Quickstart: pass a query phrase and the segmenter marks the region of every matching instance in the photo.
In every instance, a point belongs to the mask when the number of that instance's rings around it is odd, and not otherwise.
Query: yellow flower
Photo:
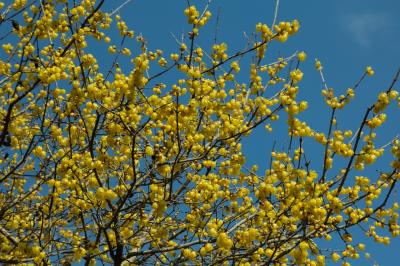
[[[315,67],[318,71],[322,70],[322,65],[320,61],[316,59],[315,62]]]
[[[339,260],[341,258],[339,254],[335,252],[335,253],[332,254],[332,260],[335,262]]]
[[[229,250],[233,245],[233,242],[226,233],[220,233],[217,238],[217,242],[216,242],[218,247],[220,248]]]
[[[299,61],[305,61],[306,59],[306,53],[303,51],[299,53],[298,54],[297,56]]]
[[[367,66],[365,72],[366,70],[367,75],[372,76],[374,75],[374,71],[371,66]]]

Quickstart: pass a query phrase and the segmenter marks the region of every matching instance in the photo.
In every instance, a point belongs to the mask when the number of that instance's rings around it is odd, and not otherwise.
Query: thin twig
[[[276,0],[274,15],[274,17],[271,28],[273,29],[276,23],[277,18],[278,14],[280,0]]]
[[[199,18],[199,20],[204,16],[206,12],[209,8],[210,4],[211,4],[212,0],[208,0],[206,5],[202,13]]]
[[[322,71],[322,66],[320,70],[319,68],[319,71],[318,71],[321,77],[321,79],[325,89],[328,90],[327,82],[326,81],[324,75]],[[316,60],[317,62],[317,59]]]
[[[221,7],[218,7],[216,21],[215,27],[214,38],[214,44],[218,43],[217,42],[218,27],[219,25],[220,15]]]
[[[118,12],[119,10],[127,4],[133,0],[127,0],[123,3],[113,11],[109,14],[111,16]]]

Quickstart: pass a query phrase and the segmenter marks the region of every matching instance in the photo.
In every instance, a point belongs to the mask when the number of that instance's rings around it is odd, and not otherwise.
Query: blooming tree
[[[136,36],[116,12],[107,13],[103,10],[104,0],[15,0],[10,3],[0,2],[1,55],[0,70],[0,262],[38,265],[82,263],[86,265],[104,264],[125,265],[181,264],[194,265],[324,265],[327,260],[339,261],[348,266],[350,258],[358,258],[365,248],[362,239],[352,239],[353,228],[360,225],[369,237],[386,244],[400,233],[398,222],[398,205],[391,197],[400,176],[400,141],[395,139],[382,147],[376,145],[376,130],[386,121],[385,108],[399,96],[394,87],[400,72],[396,73],[391,83],[365,111],[354,130],[337,127],[336,116],[354,97],[361,82],[375,73],[369,66],[358,82],[341,95],[325,86],[322,91],[323,98],[331,112],[325,132],[318,132],[297,116],[309,107],[307,102],[297,99],[303,74],[300,68],[307,55],[303,52],[269,62],[264,58],[271,43],[284,42],[299,31],[298,20],[256,24],[254,40],[242,51],[229,53],[227,43],[217,43],[201,48],[196,42],[211,16],[208,5],[202,8],[188,5],[184,11],[191,29],[179,44],[176,53],[164,54],[162,50],[149,50],[144,36]],[[247,166],[241,142],[260,126],[271,132],[274,123],[281,121],[279,115],[287,117],[288,150],[272,150],[269,165]],[[392,161],[374,177],[362,170],[386,152],[394,154]],[[113,66],[106,70],[98,62],[102,54],[88,52],[91,45],[105,44]],[[321,161],[310,163],[305,155],[311,152],[302,142],[308,138],[322,147]],[[344,243],[337,250],[320,248],[320,242],[330,240],[333,234]],[[245,63],[250,70],[247,83],[239,83],[237,76]],[[139,53],[133,54],[125,43],[135,37]],[[344,167],[333,167],[333,160],[344,160]],[[111,40],[109,30],[119,32],[119,39]],[[119,64],[121,58],[130,58],[131,64]],[[321,63],[316,61],[316,70],[323,76]],[[177,77],[171,82],[165,75]]]

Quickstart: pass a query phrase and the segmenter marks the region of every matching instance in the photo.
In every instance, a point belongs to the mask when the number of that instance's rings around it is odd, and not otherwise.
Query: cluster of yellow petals
[[[151,50],[142,35],[131,40],[139,49],[123,41],[136,36],[119,14],[104,13],[101,8],[104,1],[89,0],[75,1],[37,1],[28,7],[26,0],[14,0],[7,9],[21,23],[13,25],[12,36],[2,46],[0,65],[0,260],[11,263],[60,264],[74,263],[127,265],[160,264],[261,265],[265,263],[277,265],[325,265],[328,260],[338,261],[358,258],[365,248],[365,244],[355,242],[350,232],[354,225],[366,225],[368,236],[381,243],[388,244],[391,238],[381,233],[383,228],[394,237],[400,234],[397,202],[390,206],[385,198],[390,196],[400,175],[400,141],[394,139],[390,144],[393,157],[391,168],[375,178],[360,172],[366,164],[373,164],[386,150],[376,145],[377,129],[387,120],[384,111],[392,100],[398,99],[398,93],[392,89],[381,93],[362,124],[358,131],[335,128],[326,133],[314,129],[299,117],[309,108],[307,101],[297,99],[304,74],[300,68],[307,57],[304,51],[268,64],[265,58],[269,44],[276,41],[283,42],[300,30],[298,20],[280,22],[270,27],[262,23],[256,25],[256,38],[246,51],[235,53],[229,52],[227,43],[219,42],[204,48],[195,46],[201,28],[211,19],[211,11],[200,12],[194,5],[183,10],[191,27],[189,37],[178,44],[176,53],[166,54],[161,50]],[[280,118],[285,116],[290,143],[287,149],[274,148],[263,172],[256,166],[247,169],[246,155],[242,148],[244,138],[250,136],[257,127],[262,126],[269,132]],[[327,86],[322,92],[324,100],[333,112],[344,108],[355,95],[355,86],[338,97]],[[311,141],[325,149],[322,165],[309,161],[306,155],[314,149],[303,145],[303,140]],[[343,243],[343,250],[319,250],[316,239],[330,240],[338,233]],[[104,58],[88,50],[93,45],[98,45],[111,61],[110,69],[104,72]],[[343,168],[334,170],[332,161],[338,159],[349,163]],[[246,65],[240,58],[252,52],[255,60]],[[248,75],[248,83],[241,82],[242,68]],[[322,75],[322,63],[316,59],[315,67]],[[363,76],[375,74],[371,67],[367,67]],[[115,41],[108,30],[115,30],[119,39]],[[330,126],[336,126],[336,118],[332,115]],[[175,78],[163,78],[166,73],[173,73]],[[129,60],[124,64],[117,62],[121,57]],[[294,61],[297,67],[288,70]]]

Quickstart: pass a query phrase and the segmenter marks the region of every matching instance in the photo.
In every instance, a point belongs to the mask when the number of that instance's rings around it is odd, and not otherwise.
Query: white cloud
[[[390,26],[390,22],[388,16],[385,14],[364,13],[362,14],[353,14],[348,16],[346,20],[345,26],[350,32],[353,37],[358,44],[365,47],[369,47],[374,39],[380,35],[379,33],[389,26]]]

